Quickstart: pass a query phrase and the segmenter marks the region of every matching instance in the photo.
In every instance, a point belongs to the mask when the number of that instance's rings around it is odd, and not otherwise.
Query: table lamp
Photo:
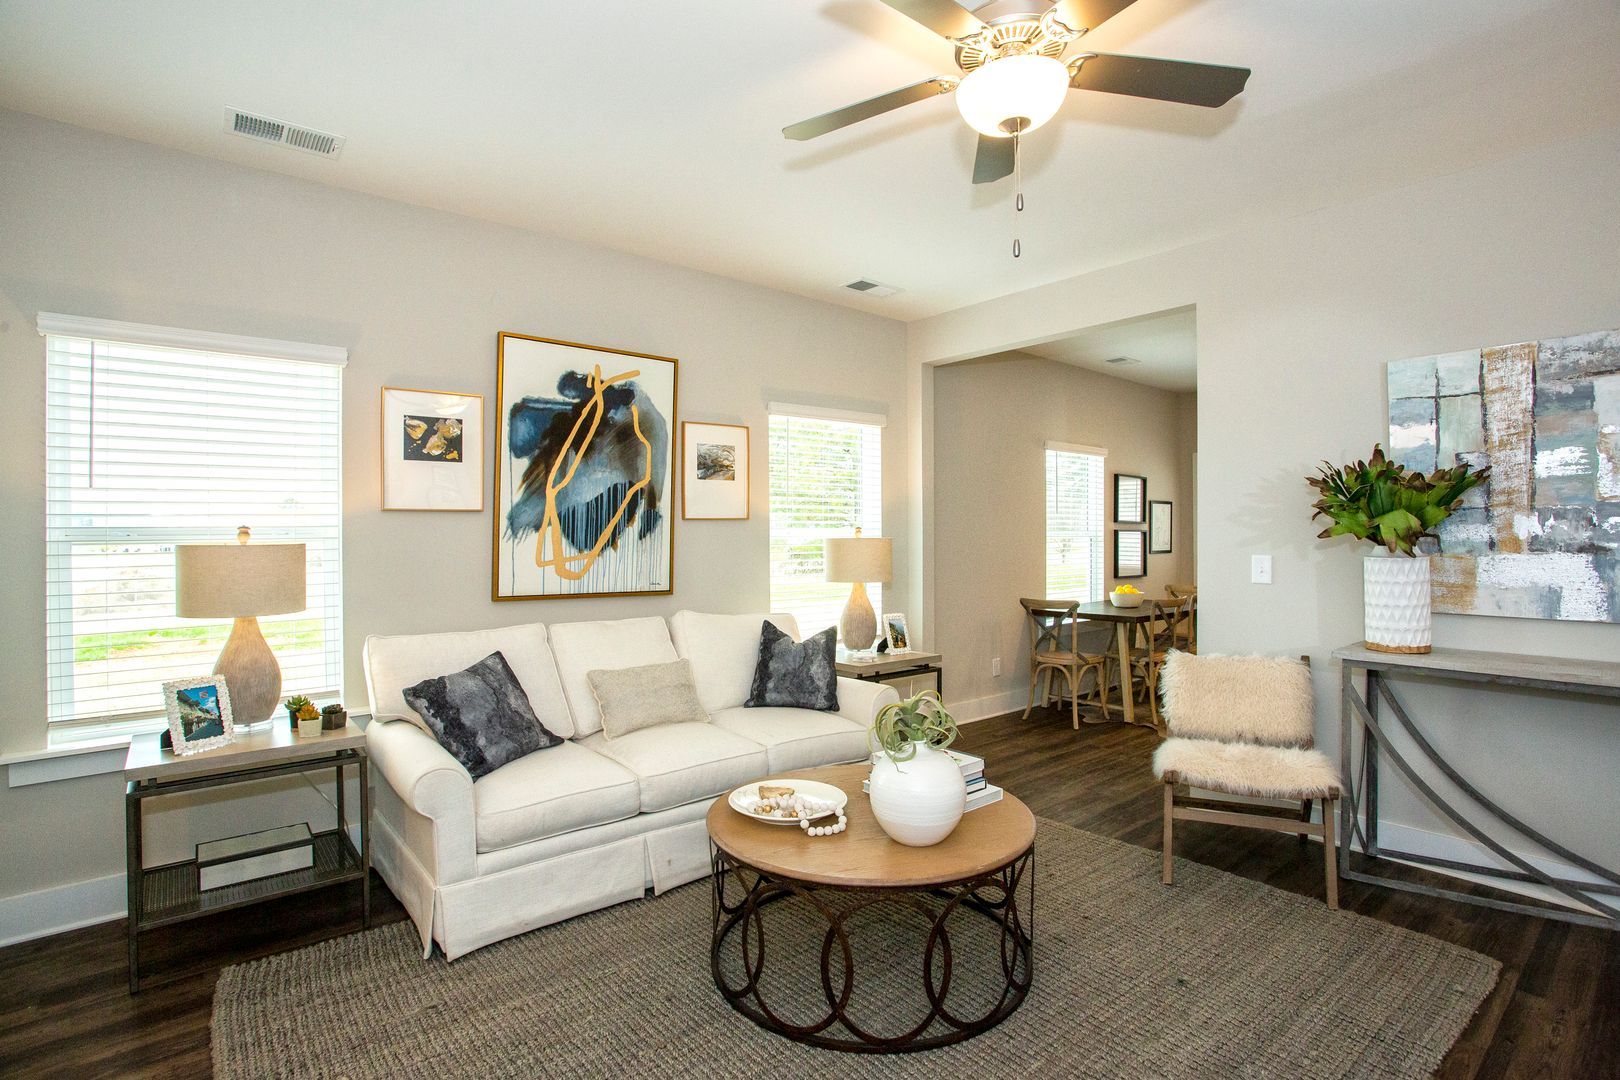
[[[892,540],[885,538],[864,538],[857,526],[854,537],[828,538],[825,542],[825,577],[829,582],[852,583],[853,587],[839,623],[840,631],[845,647],[855,651],[866,651],[872,648],[878,629],[877,618],[865,589],[866,582],[888,583],[892,575]]]
[[[250,544],[250,530],[245,525],[238,530],[237,544],[183,544],[176,547],[176,615],[185,618],[233,618],[233,630],[212,671],[226,678],[236,725],[255,725],[270,718],[281,698],[281,671],[258,625],[257,616],[303,611],[306,606],[305,544]]]

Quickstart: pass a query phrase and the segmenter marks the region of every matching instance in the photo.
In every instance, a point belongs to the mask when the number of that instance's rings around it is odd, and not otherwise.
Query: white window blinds
[[[773,413],[769,429],[771,610],[794,614],[804,637],[836,624],[850,593],[852,585],[827,582],[824,577],[824,540],[829,537],[852,536],[857,525],[868,536],[882,536],[881,465],[881,424]],[[876,612],[882,613],[882,585],[868,584],[868,594]]]
[[[1049,448],[1045,450],[1046,488],[1046,598],[1096,602],[1103,598],[1104,580],[1103,565],[1105,541],[1104,514],[1104,457],[1101,451]]]
[[[246,524],[256,540],[306,544],[308,609],[260,620],[282,669],[284,694],[331,695],[342,687],[341,580],[341,365],[337,363],[133,343],[48,331],[47,336],[47,547],[48,717],[55,724],[133,720],[162,715],[161,682],[209,672],[231,630],[230,620],[206,622],[175,617],[174,550],[178,542],[227,542]]]

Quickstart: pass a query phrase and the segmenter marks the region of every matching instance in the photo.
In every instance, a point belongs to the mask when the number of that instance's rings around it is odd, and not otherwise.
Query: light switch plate
[[[1272,584],[1272,557],[1268,555],[1257,555],[1251,556],[1251,582],[1258,584]]]

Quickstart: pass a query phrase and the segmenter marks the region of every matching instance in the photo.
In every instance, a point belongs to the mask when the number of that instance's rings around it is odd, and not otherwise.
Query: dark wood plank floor
[[[193,971],[131,997],[126,993],[123,923],[111,923],[0,950],[0,1076],[100,1076],[201,1077],[210,1073],[209,1020],[216,973],[224,965],[320,936],[357,915],[357,893],[350,888],[307,895],[147,936],[151,971]],[[1341,898],[1348,909],[1490,954],[1505,965],[1501,981],[1441,1068],[1441,1078],[1620,1078],[1620,935],[1344,882]],[[964,728],[961,747],[987,757],[993,779],[1020,794],[1037,814],[1148,848],[1159,847],[1159,793],[1147,766],[1157,739],[1149,729],[1097,724],[1074,733],[1064,715],[1048,711],[1026,722],[1007,716]],[[1183,822],[1177,826],[1178,855],[1314,898],[1321,896],[1320,852],[1281,834]],[[374,898],[380,922],[401,920],[404,912],[378,881]]]

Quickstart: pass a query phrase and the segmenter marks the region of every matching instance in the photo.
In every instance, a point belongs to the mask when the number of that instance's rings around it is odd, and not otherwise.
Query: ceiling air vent
[[[1139,360],[1135,358],[1124,356],[1118,356],[1106,359],[1105,363],[1109,365],[1124,366],[1130,366],[1140,364]]]
[[[325,157],[336,157],[345,143],[344,137],[304,127],[292,125],[282,121],[228,107],[225,112],[225,129],[233,134],[260,141],[284,145],[296,150]]]
[[[872,280],[862,278],[847,283],[842,287],[873,297],[885,297],[894,295],[900,291],[898,288]]]

